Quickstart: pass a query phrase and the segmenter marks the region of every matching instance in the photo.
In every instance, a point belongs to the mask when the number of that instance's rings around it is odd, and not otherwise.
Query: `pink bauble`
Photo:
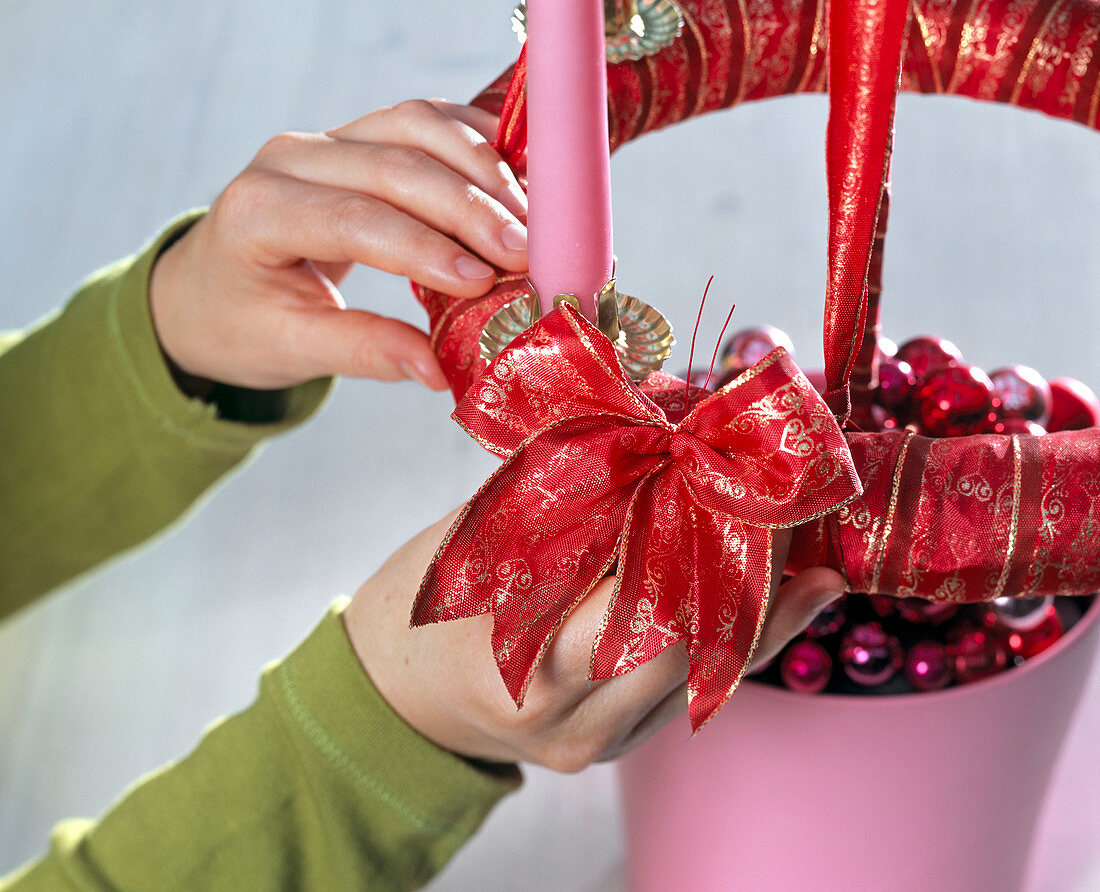
[[[936,369],[927,375],[919,389],[916,400],[916,418],[924,434],[934,437],[962,436],[986,431],[996,420],[996,405],[992,382],[984,372],[973,366],[958,364]]]
[[[730,359],[738,360],[744,367],[749,368],[777,347],[783,347],[793,358],[794,354],[794,345],[788,335],[779,329],[768,325],[764,325],[739,331],[729,337],[722,349],[723,360]]]
[[[960,350],[949,340],[928,336],[922,336],[908,340],[897,349],[895,358],[907,362],[919,381],[923,380],[928,373],[938,368],[964,361]]]
[[[819,693],[828,685],[832,671],[832,659],[826,649],[816,641],[801,640],[793,643],[784,651],[780,664],[780,675],[783,682],[789,689],[803,693]]]
[[[996,394],[1001,400],[1000,414],[1002,418],[1018,418],[1042,424],[1049,418],[1052,401],[1050,384],[1034,369],[1023,365],[1014,365],[994,370],[989,373]]]
[[[811,385],[820,393],[824,393],[827,387],[824,371],[814,370],[803,372]]]
[[[804,634],[810,638],[819,638],[835,634],[840,631],[846,620],[845,603],[843,597],[825,607],[817,615],[804,630]]]
[[[1100,401],[1095,393],[1087,385],[1073,378],[1063,377],[1050,381],[1052,400],[1051,412],[1047,427],[1050,432],[1083,429],[1100,425]]]
[[[878,622],[869,622],[852,627],[841,643],[839,654],[841,665],[848,678],[860,685],[870,687],[885,683],[894,677],[903,665],[904,652],[897,638],[887,633]]]
[[[903,671],[906,679],[915,690],[923,692],[938,690],[948,685],[952,680],[951,662],[946,647],[938,641],[925,640],[917,642],[907,650]]]

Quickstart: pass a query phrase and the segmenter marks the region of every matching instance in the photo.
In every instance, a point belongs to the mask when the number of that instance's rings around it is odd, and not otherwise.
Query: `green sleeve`
[[[160,250],[195,221],[201,211],[180,217],[138,255],[113,265],[91,277],[62,311],[51,315],[25,333],[0,337],[0,552],[0,619],[43,593],[144,540],[175,520],[221,477],[245,459],[263,439],[301,422],[319,407],[332,382],[319,379],[275,395],[243,390],[237,396],[269,404],[274,395],[281,405],[266,408],[267,423],[245,423],[220,419],[215,405],[185,396],[174,382],[155,337],[147,297],[150,272]]]
[[[0,883],[0,892],[28,892],[64,890],[317,890],[412,889],[426,882],[473,833],[498,799],[518,786],[521,777],[515,766],[477,766],[433,745],[398,718],[373,687],[355,657],[342,624],[343,598],[292,655],[264,670],[257,700],[246,710],[213,726],[190,755],[135,785],[99,822],[67,821],[55,829],[49,854]]]

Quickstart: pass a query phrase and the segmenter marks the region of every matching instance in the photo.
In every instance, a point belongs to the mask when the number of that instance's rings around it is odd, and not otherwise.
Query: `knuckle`
[[[284,132],[271,137],[261,148],[256,156],[258,160],[267,160],[285,153],[301,139],[300,134],[288,132]]]
[[[436,117],[441,114],[437,107],[427,100],[418,98],[403,101],[394,106],[393,110],[404,117],[408,117],[414,120],[421,121]]]
[[[229,183],[216,202],[216,210],[225,223],[227,232],[245,232],[251,229],[263,211],[267,200],[268,182],[267,176],[261,172],[250,168],[245,170]]]

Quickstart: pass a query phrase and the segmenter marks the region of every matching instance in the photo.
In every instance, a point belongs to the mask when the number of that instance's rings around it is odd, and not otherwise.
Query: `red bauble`
[[[897,606],[897,611],[901,618],[911,623],[923,623],[940,624],[951,618],[957,613],[958,609],[956,605],[946,603],[929,601],[921,598],[912,597],[899,600]]]
[[[997,420],[987,428],[987,433],[1002,434],[1023,434],[1035,436],[1041,436],[1047,433],[1046,429],[1038,423],[1021,418],[1004,418]]]
[[[961,683],[970,683],[992,675],[1004,669],[1008,657],[1006,648],[997,635],[990,630],[977,626],[963,626],[953,631],[949,641],[948,651],[956,680]]]
[[[928,336],[920,336],[907,341],[898,348],[895,355],[896,359],[907,362],[918,381],[922,381],[928,373],[938,368],[956,363],[961,363],[963,359],[961,352],[950,340]]]
[[[732,335],[726,342],[722,350],[723,360],[735,359],[745,368],[749,368],[777,347],[784,347],[788,353],[794,356],[794,345],[787,334],[772,326],[765,325],[740,331]]]
[[[1020,364],[994,370],[988,374],[1001,401],[1000,414],[1002,418],[1018,418],[1042,424],[1049,418],[1052,401],[1050,384],[1034,369]]]
[[[819,693],[828,685],[832,671],[832,659],[826,649],[818,642],[807,640],[800,640],[790,645],[783,654],[780,665],[780,674],[783,682],[789,689],[803,693]]]
[[[1029,630],[1011,630],[1005,637],[1005,644],[1013,656],[1026,659],[1033,657],[1045,650],[1058,641],[1064,632],[1063,625],[1055,607],[1051,605],[1046,612],[1042,622]]]
[[[820,638],[837,633],[844,625],[846,618],[846,614],[843,597],[825,607],[810,623],[803,632],[809,638]]]
[[[1097,396],[1087,385],[1073,378],[1064,377],[1050,381],[1052,404],[1047,429],[1052,432],[1082,429],[1100,425],[1100,401]]]
[[[896,413],[904,414],[908,413],[911,401],[917,389],[917,378],[908,362],[894,358],[886,358],[879,364],[879,383],[875,395],[876,402],[881,406]]]
[[[878,622],[870,622],[852,627],[842,641],[839,658],[845,674],[853,681],[862,686],[870,687],[885,683],[894,677],[902,666],[904,658],[903,648],[897,638],[887,633]]]
[[[958,364],[939,368],[929,373],[920,387],[916,399],[917,419],[924,434],[935,437],[963,436],[988,430],[996,420],[996,404],[992,382],[984,372],[972,366]]]
[[[916,691],[925,692],[942,689],[952,681],[951,661],[944,645],[937,641],[926,640],[917,642],[911,646],[905,656],[904,673],[907,680]]]

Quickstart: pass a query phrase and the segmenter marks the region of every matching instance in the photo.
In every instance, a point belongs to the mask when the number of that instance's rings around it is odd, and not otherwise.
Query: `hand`
[[[683,643],[677,644],[629,674],[593,684],[586,682],[592,642],[610,600],[614,579],[604,579],[565,621],[533,678],[522,709],[517,711],[501,680],[489,646],[493,619],[488,615],[412,629],[408,628],[413,596],[455,513],[408,542],[358,591],[345,613],[345,624],[357,656],[381,694],[404,720],[438,745],[462,755],[490,761],[529,761],[572,773],[593,762],[613,758],[633,748],[687,707],[686,684],[688,661]],[[775,589],[754,660],[757,664],[776,655],[826,605],[841,595],[844,579],[830,569],[814,567]],[[774,566],[783,567],[791,534],[782,530],[775,535]],[[736,696],[726,708],[736,710]]]
[[[332,374],[390,380],[413,378],[438,391],[447,385],[425,334],[404,322],[345,306],[337,287],[356,262],[377,267],[455,296],[474,297],[489,291],[495,272],[479,256],[509,271],[526,270],[526,199],[513,175],[490,144],[497,118],[479,109],[436,101],[411,101],[375,112],[345,126],[322,134],[287,133],[273,138],[215,201],[208,214],[158,259],[151,282],[150,301],[156,334],[167,357],[186,375],[243,387],[274,390]]]

